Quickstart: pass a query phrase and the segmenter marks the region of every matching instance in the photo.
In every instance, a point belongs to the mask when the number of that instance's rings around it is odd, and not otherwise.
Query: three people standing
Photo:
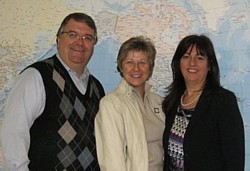
[[[63,20],[57,34],[57,54],[49,58],[31,65],[24,69],[17,79],[7,100],[5,116],[2,129],[2,143],[6,170],[68,170],[111,171],[189,171],[223,171],[244,171],[244,129],[242,119],[234,93],[220,86],[219,69],[213,45],[210,39],[203,35],[190,35],[181,40],[172,59],[173,82],[168,86],[166,96],[163,100],[157,93],[154,87],[147,82],[153,72],[156,50],[150,39],[140,36],[131,38],[124,42],[119,51],[117,59],[118,70],[122,76],[122,80],[116,90],[110,93],[103,98],[104,90],[101,84],[87,69],[87,65],[92,56],[97,39],[97,30],[93,19],[88,15],[81,13],[71,13]]]

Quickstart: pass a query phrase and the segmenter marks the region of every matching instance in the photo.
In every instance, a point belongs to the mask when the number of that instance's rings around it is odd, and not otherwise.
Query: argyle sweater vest
[[[104,95],[103,87],[97,79],[90,75],[86,93],[82,95],[73,82],[68,73],[57,58],[56,55],[50,58],[36,63],[28,67],[35,67],[41,74],[45,88],[46,98],[45,108],[43,112],[34,122],[30,130],[31,143],[28,155],[30,160],[29,169],[37,171],[64,170],[98,171],[100,170],[98,165],[95,142],[94,131],[94,119],[99,108],[99,101]]]

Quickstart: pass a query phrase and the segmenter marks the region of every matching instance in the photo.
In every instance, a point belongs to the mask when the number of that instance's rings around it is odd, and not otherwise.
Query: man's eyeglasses
[[[85,42],[88,43],[95,43],[96,40],[97,39],[90,35],[86,35],[80,36],[77,32],[71,31],[67,31],[69,32],[61,32],[61,34],[66,34],[68,35],[70,39],[77,41],[81,39]]]

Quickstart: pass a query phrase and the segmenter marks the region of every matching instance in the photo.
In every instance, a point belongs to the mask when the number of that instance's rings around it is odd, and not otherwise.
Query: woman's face
[[[144,93],[145,87],[145,83],[149,78],[151,74],[150,67],[150,65],[148,57],[143,51],[129,51],[125,59],[122,63],[122,70],[123,78],[140,93]]]
[[[207,56],[203,56],[199,54],[198,53],[196,49],[196,45],[192,46],[188,48],[187,52],[183,55],[180,61],[180,68],[186,84],[187,86],[190,85],[195,86],[199,88],[202,88],[205,83],[207,74],[209,70]]]

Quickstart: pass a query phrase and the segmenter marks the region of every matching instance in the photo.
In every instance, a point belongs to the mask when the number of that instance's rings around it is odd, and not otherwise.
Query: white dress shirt
[[[5,170],[16,171],[28,171],[28,165],[29,163],[28,154],[30,143],[30,136],[29,131],[36,118],[40,116],[44,109],[46,99],[44,86],[42,78],[38,70],[34,68],[28,68],[19,75],[18,76],[14,85],[11,90],[6,103],[5,109],[5,113],[2,128],[2,141],[4,161],[4,166]],[[84,72],[80,77],[72,70],[58,57],[63,66],[65,67],[74,83],[81,93],[85,94],[88,82],[89,74],[88,68]]]

